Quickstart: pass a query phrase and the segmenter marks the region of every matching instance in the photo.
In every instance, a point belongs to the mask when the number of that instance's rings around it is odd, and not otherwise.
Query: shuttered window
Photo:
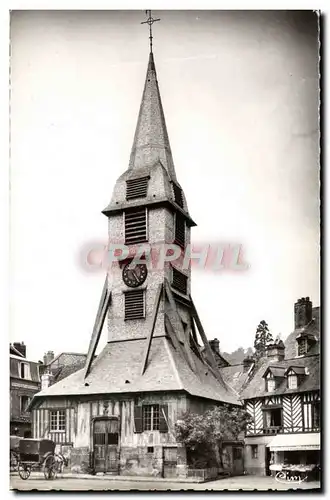
[[[176,213],[175,218],[175,236],[174,243],[178,244],[180,247],[184,248],[185,244],[185,221],[182,215],[178,213]]]
[[[125,320],[140,319],[145,317],[145,306],[144,302],[145,296],[144,290],[135,290],[133,291],[125,292]]]
[[[148,186],[149,176],[128,180],[126,182],[126,200],[129,200],[137,198],[143,198],[147,196],[147,190]]]
[[[175,201],[179,206],[183,208],[183,196],[182,189],[174,183],[172,183],[174,198]]]
[[[147,404],[149,405],[135,406],[134,409],[134,433],[140,433],[144,431],[153,431],[158,430],[161,432],[168,432],[168,406],[165,404]]]
[[[146,208],[136,210],[132,211],[126,211],[124,216],[125,218],[125,244],[134,244],[143,242],[147,241],[147,213]]]
[[[187,294],[187,283],[188,277],[184,274],[179,271],[175,268],[173,266],[172,271],[172,287],[184,294]]]
[[[142,406],[136,406],[135,404],[134,409],[134,432],[137,433],[141,433],[143,432],[142,417]]]

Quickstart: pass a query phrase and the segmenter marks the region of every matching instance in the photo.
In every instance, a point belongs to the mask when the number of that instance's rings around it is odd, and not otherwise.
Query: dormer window
[[[301,356],[307,354],[308,350],[308,342],[307,338],[303,338],[298,341],[298,355]]]
[[[284,378],[285,369],[283,367],[275,366],[269,366],[262,377],[265,379],[266,391],[268,392],[272,392],[276,390],[281,384],[283,382]]]
[[[272,392],[275,391],[276,387],[276,383],[274,379],[269,379],[267,382],[267,390],[268,392]]]
[[[25,379],[31,379],[30,371],[30,367],[29,363],[24,362],[23,364],[23,362],[19,364],[19,372],[20,378]]]
[[[267,392],[271,392],[275,391],[276,387],[276,383],[275,379],[272,374],[271,372],[268,372],[266,379],[266,388]]]
[[[297,389],[298,385],[298,380],[297,375],[292,372],[288,375],[288,388],[291,389]]]
[[[298,356],[303,356],[309,353],[309,352],[312,347],[316,342],[316,339],[314,335],[305,330],[304,330],[296,337],[297,345],[297,352]]]
[[[297,389],[300,384],[302,381],[303,377],[307,375],[309,373],[306,373],[305,367],[301,366],[291,366],[286,370],[285,374],[287,377],[287,385],[288,389]]]

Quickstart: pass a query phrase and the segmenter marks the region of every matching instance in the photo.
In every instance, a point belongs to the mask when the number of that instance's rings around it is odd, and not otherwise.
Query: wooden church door
[[[107,472],[118,473],[118,454],[119,432],[119,423],[118,418],[100,418],[94,420],[93,433],[94,465],[95,472]]]

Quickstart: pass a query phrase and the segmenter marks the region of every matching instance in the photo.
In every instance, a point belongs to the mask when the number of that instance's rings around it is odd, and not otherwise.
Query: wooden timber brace
[[[88,376],[95,353],[101,334],[104,323],[105,317],[110,304],[111,298],[111,293],[108,289],[108,282],[106,277],[96,317],[93,330],[86,361],[84,371],[84,380]]]

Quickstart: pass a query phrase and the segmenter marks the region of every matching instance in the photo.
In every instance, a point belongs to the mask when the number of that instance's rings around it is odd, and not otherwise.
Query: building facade
[[[321,413],[320,402],[320,341],[319,308],[313,308],[309,298],[298,299],[294,308],[295,328],[284,344],[280,341],[268,346],[266,356],[254,366],[249,378],[242,387],[240,396],[253,420],[246,432],[245,447],[245,469],[249,474],[268,475],[277,471],[286,465],[297,465],[302,469],[306,466],[320,466],[320,419]]]
[[[10,345],[10,435],[18,435],[22,437],[29,437],[31,434],[31,414],[28,408],[33,397],[40,389],[40,384],[39,363],[30,361],[26,357],[26,347],[23,342],[21,343],[14,343]]]
[[[114,262],[106,278],[84,368],[38,392],[31,405],[34,437],[50,437],[70,458],[70,466],[73,471],[186,477],[189,473],[189,459],[184,448],[175,440],[175,422],[187,411],[202,412],[211,407],[225,403],[240,406],[241,402],[222,377],[192,299],[190,268],[183,269],[182,259],[171,263],[164,257],[162,265],[153,266],[153,257],[160,259],[164,245],[175,245],[183,254],[190,244],[190,230],[195,224],[190,215],[183,190],[177,179],[161,102],[153,53],[151,50],[137,125],[128,168],[119,178],[115,186],[111,202],[103,212],[108,219],[109,242],[117,242],[129,248],[129,255],[119,262]],[[108,327],[108,342],[95,360],[95,353],[105,319]],[[152,259],[145,257],[137,265],[133,260],[142,245],[151,249]],[[232,443],[226,448],[228,468],[233,467],[238,455]]]

